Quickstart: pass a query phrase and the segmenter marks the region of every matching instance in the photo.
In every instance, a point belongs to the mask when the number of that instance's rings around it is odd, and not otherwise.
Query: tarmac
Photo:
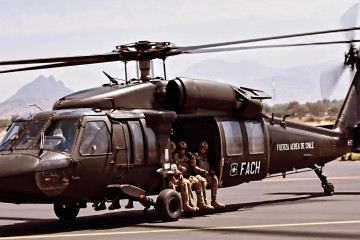
[[[158,239],[260,239],[264,240],[273,239],[360,239],[360,161],[354,162],[330,162],[325,168],[325,174],[330,182],[335,185],[335,194],[331,196],[324,196],[320,181],[314,172],[308,172],[290,175],[284,179],[280,177],[266,179],[262,181],[248,183],[229,188],[219,189],[219,200],[227,205],[224,209],[206,212],[184,213],[178,221],[172,222],[161,222],[152,209],[144,212],[141,205],[135,202],[135,209],[123,209],[112,211],[106,210],[98,212],[93,211],[90,205],[81,211],[75,222],[65,224],[58,221],[52,209],[52,205],[27,204],[23,205],[0,203],[0,239],[64,239]],[[122,205],[126,205],[127,201],[121,201]]]

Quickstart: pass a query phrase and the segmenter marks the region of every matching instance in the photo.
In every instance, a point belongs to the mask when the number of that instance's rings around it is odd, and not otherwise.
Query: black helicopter
[[[287,174],[300,169],[313,169],[320,179],[325,195],[333,195],[334,187],[322,173],[322,166],[359,146],[360,96],[360,75],[356,73],[336,122],[333,126],[317,127],[289,121],[285,117],[279,118],[262,114],[263,101],[271,97],[262,91],[213,81],[184,78],[166,79],[165,58],[176,55],[261,48],[354,43],[359,40],[223,48],[231,45],[330,33],[354,31],[360,28],[350,28],[194,46],[179,47],[167,42],[154,42],[142,41],[131,44],[118,46],[110,53],[94,55],[9,61],[2,61],[0,65],[43,64],[35,66],[0,71],[4,73],[91,64],[115,61],[138,61],[141,75],[139,79],[127,79],[120,83],[109,75],[110,83],[99,87],[81,91],[63,97],[55,103],[52,110],[21,116],[12,123],[0,145],[0,201],[11,203],[35,203],[54,204],[54,212],[60,220],[75,220],[80,208],[88,202],[95,202],[105,198],[109,200],[117,197],[138,201],[147,206],[154,206],[160,218],[165,221],[177,220],[182,215],[182,201],[178,192],[166,188],[167,179],[172,173],[170,166],[170,141],[186,141],[191,149],[195,149],[200,141],[207,141],[210,147],[208,158],[219,179],[219,187],[228,187],[251,181],[258,181],[270,176]],[[150,78],[150,62],[154,59],[164,60],[164,78]],[[344,64],[359,68],[358,52],[351,48]],[[152,200],[151,195],[157,195],[156,201]]]

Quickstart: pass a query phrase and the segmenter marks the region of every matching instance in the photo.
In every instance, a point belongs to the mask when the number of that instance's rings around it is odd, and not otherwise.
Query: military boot
[[[105,201],[101,201],[99,205],[98,205],[93,209],[96,211],[105,210],[106,208]]]
[[[134,208],[133,203],[133,201],[131,200],[129,200],[127,206],[126,204],[125,208],[128,209]]]
[[[199,210],[214,210],[214,207],[210,205],[203,203],[198,203],[197,208],[198,206]]]
[[[110,206],[108,208],[109,210],[113,210],[121,208],[120,203],[117,201],[113,201],[115,202],[112,202]]]
[[[211,204],[213,207],[213,208],[217,209],[226,207],[225,206],[225,205],[215,200],[216,201],[212,201]]]
[[[198,211],[196,209],[188,204],[184,204],[183,207],[183,211],[186,212],[193,212]]]
[[[191,206],[197,211],[200,209],[196,206]]]

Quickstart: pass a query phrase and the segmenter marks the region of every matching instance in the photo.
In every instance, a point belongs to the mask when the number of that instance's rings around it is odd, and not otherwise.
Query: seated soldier
[[[176,165],[174,164],[173,163],[171,167],[175,174],[174,175],[169,181],[168,183],[168,187],[174,189],[179,188],[183,204],[183,211],[189,212],[191,211],[195,211],[199,210],[195,205],[191,191],[191,185],[189,180],[183,177],[182,173],[178,170]]]
[[[171,157],[171,162],[173,163],[171,166],[172,171],[174,172],[174,176],[170,179],[168,183],[168,187],[174,189],[179,188],[182,199],[183,205],[183,211],[195,211],[199,210],[196,206],[193,197],[191,189],[191,185],[189,180],[183,177],[182,173],[178,170],[177,166],[174,162],[173,157],[173,153],[174,153],[176,149],[176,145],[175,143],[171,141],[170,145]]]
[[[192,187],[193,186],[194,186],[197,197],[197,207],[200,209],[204,209],[209,210],[215,209],[210,205],[205,203],[204,196],[204,191],[206,194],[206,180],[200,176],[191,175],[193,174],[187,170],[191,170],[190,165],[190,158],[193,158],[192,154],[188,152],[186,153],[187,148],[188,148],[186,143],[184,141],[180,141],[177,146],[177,151],[174,155],[174,159],[175,163],[186,179],[187,178],[190,182]]]
[[[206,153],[209,151],[208,142],[204,141],[199,144],[199,151],[196,156],[197,160],[197,167],[195,161],[192,161],[191,164],[194,168],[194,172],[202,175],[211,186],[211,205],[215,208],[221,208],[225,207],[225,205],[217,201],[218,179],[214,171],[211,167],[207,159]]]

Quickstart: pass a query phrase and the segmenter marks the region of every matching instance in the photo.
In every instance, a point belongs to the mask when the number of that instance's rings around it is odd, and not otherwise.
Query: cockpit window
[[[87,123],[82,139],[79,151],[81,155],[97,155],[110,154],[111,152],[111,148],[110,135],[107,127],[104,121],[93,121]]]
[[[71,152],[74,142],[78,129],[79,123],[79,119],[60,119],[52,120],[50,125],[46,130],[44,136],[44,150],[52,150],[59,151],[67,153]]]
[[[44,120],[39,120],[35,121],[31,121],[24,131],[21,133],[19,139],[14,147],[14,149],[25,149],[29,148],[31,144],[40,131],[43,126],[45,122]]]
[[[20,121],[16,122],[13,122],[0,144],[0,150],[9,150],[17,139],[20,137],[18,136],[22,134],[21,133],[25,128],[25,126],[30,122],[28,121]]]

